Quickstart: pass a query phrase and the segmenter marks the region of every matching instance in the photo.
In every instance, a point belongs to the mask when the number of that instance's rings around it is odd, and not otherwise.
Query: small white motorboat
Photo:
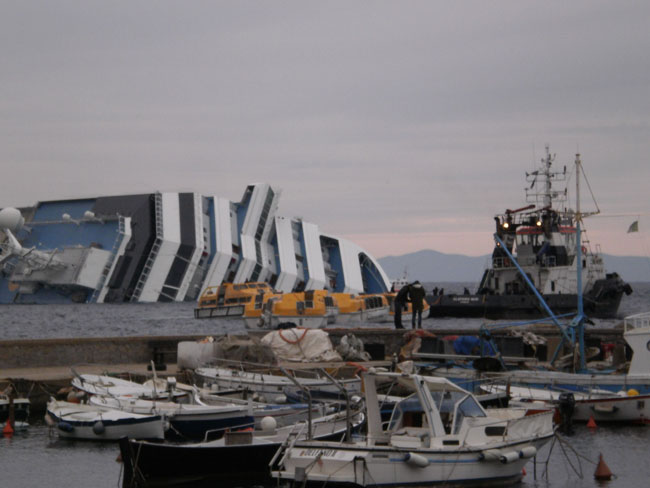
[[[483,409],[473,395],[443,378],[394,373],[365,373],[364,384],[368,424],[367,437],[339,442],[325,442],[298,440],[279,449],[270,465],[272,476],[279,479],[336,486],[412,486],[473,484],[479,486],[489,486],[516,483],[521,480],[523,467],[554,434],[552,409],[530,415],[526,409]],[[395,405],[390,421],[382,423],[376,384],[377,379],[395,380],[412,392]]]
[[[101,440],[107,440],[114,441],[126,436],[147,439],[164,439],[164,423],[162,415],[142,415],[99,406],[62,401],[58,401],[52,398],[48,404],[45,419],[49,426],[56,427],[60,437],[72,439]]]

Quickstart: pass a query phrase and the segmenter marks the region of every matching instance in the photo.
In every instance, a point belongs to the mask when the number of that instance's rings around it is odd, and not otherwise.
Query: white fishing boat
[[[46,422],[51,426],[56,427],[60,437],[72,439],[99,440],[117,440],[125,436],[147,439],[164,439],[164,423],[161,415],[142,415],[99,406],[62,401],[58,401],[52,398],[47,405]]]
[[[73,387],[90,395],[94,395],[118,397],[123,397],[127,396],[150,399],[162,399],[171,397],[182,397],[187,395],[187,392],[175,389],[175,380],[168,381],[164,379],[156,378],[140,383],[105,375],[85,374],[76,374],[71,383]]]
[[[627,391],[623,390],[615,394],[605,390],[594,390],[584,393],[572,393],[574,400],[572,415],[572,420],[579,422],[588,422],[592,417],[594,421],[605,423],[646,424],[650,423],[650,394],[640,396],[635,390],[631,389]],[[555,408],[564,399],[560,396],[568,392],[551,389],[534,388],[525,386],[515,386],[500,384],[488,384],[481,387],[485,391],[491,393],[507,393],[510,398],[510,405],[517,405],[530,407]]]
[[[276,422],[277,426],[284,427],[306,420],[310,412],[313,418],[336,412],[336,406],[317,403],[310,407],[307,403],[286,402],[283,396],[275,399],[283,401],[276,403],[267,403],[262,395],[250,392],[235,392],[230,394],[206,389],[199,389],[197,401],[202,404],[211,405],[221,405],[232,403],[251,407],[256,429],[260,428],[262,420],[266,417],[272,417]]]
[[[527,409],[498,409],[484,410],[471,393],[442,378],[396,373],[365,373],[364,384],[368,424],[367,437],[339,442],[305,441],[298,440],[279,450],[271,464],[272,476],[281,480],[326,484],[330,486],[406,486],[474,484],[478,486],[502,485],[517,482],[521,479],[523,467],[554,434],[551,410],[529,415]],[[397,404],[389,422],[382,423],[376,384],[380,380],[395,380],[412,393]]]
[[[151,400],[129,397],[108,397],[95,395],[88,400],[91,405],[144,415],[161,415],[169,425],[167,432],[167,437],[185,440],[201,440],[210,435],[216,437],[221,436],[226,429],[235,428],[246,428],[253,427],[254,423],[251,406],[245,405],[226,404],[215,406],[196,404],[185,404],[166,401]]]
[[[298,377],[294,379],[283,376],[218,367],[195,368],[195,374],[202,379],[204,386],[210,388],[212,384],[219,390],[243,389],[263,395],[270,401],[280,395],[284,395],[285,391],[296,393],[301,390],[294,381],[318,394],[326,394],[339,395],[341,389],[328,378],[324,377]],[[360,394],[361,380],[357,377],[338,380],[339,384],[351,395]]]

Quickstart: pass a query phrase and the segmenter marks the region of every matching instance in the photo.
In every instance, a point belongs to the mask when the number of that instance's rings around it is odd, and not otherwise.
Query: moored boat
[[[523,467],[554,434],[551,410],[529,415],[527,409],[498,409],[484,410],[471,394],[445,379],[397,373],[366,373],[363,377],[368,420],[366,437],[337,442],[296,440],[278,451],[271,466],[272,476],[281,480],[332,486],[413,486],[473,484],[483,486],[513,484],[521,480]],[[376,384],[378,379],[394,380],[412,392],[395,406],[390,421],[382,422]]]
[[[635,424],[650,424],[650,394],[639,395],[635,390],[631,389],[627,391],[623,390],[615,394],[609,391],[600,390],[584,392],[574,392],[570,401],[573,408],[571,414],[571,420],[579,422],[587,422],[591,419],[598,423]],[[486,391],[492,393],[505,393],[509,395],[511,404],[532,407],[537,406],[544,408],[559,408],[560,402],[567,402],[567,393],[556,389],[546,389],[498,384],[492,384],[481,387]]]
[[[179,398],[187,395],[187,392],[175,388],[176,382],[171,378],[167,380],[156,378],[148,380],[143,383],[139,383],[111,376],[91,374],[76,374],[71,383],[73,387],[90,395],[96,395],[113,397],[128,396],[151,399]]]
[[[165,436],[181,440],[201,440],[207,437],[220,437],[228,429],[243,429],[253,427],[254,423],[251,406],[228,404],[214,406],[206,405],[177,403],[166,401],[156,401],[127,397],[107,397],[95,395],[90,398],[89,403],[92,405],[119,410],[125,412],[146,415],[161,415],[170,426]]]
[[[46,422],[57,429],[58,435],[63,438],[87,440],[115,441],[125,436],[137,437],[145,439],[164,439],[164,423],[161,415],[146,415],[131,413],[104,407],[56,400],[52,398],[47,405]]]
[[[119,445],[124,466],[122,487],[140,488],[185,483],[204,483],[208,486],[217,486],[216,483],[228,480],[238,482],[247,481],[270,482],[268,464],[280,446],[290,438],[307,438],[309,434],[308,422],[304,421],[284,427],[275,427],[274,422],[264,420],[262,428],[253,431],[229,432],[223,438],[212,441],[196,443],[161,443],[130,439],[122,439]],[[346,411],[313,419],[311,426],[311,439],[338,439],[345,433],[348,427]],[[364,416],[361,412],[350,414],[351,429],[356,429],[364,422]]]
[[[252,372],[220,367],[208,368],[196,368],[195,373],[203,382],[205,386],[215,385],[215,388],[223,390],[243,389],[263,395],[271,401],[279,395],[284,395],[285,391],[296,392],[301,389],[288,376]],[[340,390],[338,386],[331,382],[329,378],[312,376],[296,378],[302,386],[308,388],[313,392],[339,394]],[[346,379],[337,380],[350,395],[359,394],[361,386],[361,380],[357,377]]]

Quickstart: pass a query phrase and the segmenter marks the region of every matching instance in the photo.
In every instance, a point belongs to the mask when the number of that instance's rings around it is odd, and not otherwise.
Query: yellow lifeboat
[[[264,304],[273,296],[279,294],[266,282],[253,282],[251,283],[224,283],[220,286],[208,287],[199,298],[198,305],[194,312],[196,318],[251,317],[260,318]]]
[[[292,323],[300,327],[313,328],[320,328],[335,322],[338,311],[336,300],[325,290],[313,290],[302,292],[284,293],[271,297],[266,303],[260,318],[252,321],[246,320],[246,324],[250,329],[255,325],[266,328],[275,328],[279,324],[287,322]]]
[[[387,320],[389,309],[389,305],[386,297],[381,294],[376,294],[360,295],[345,293],[333,293],[332,295],[336,300],[339,310],[336,320],[336,324],[349,324],[357,322],[382,322]]]

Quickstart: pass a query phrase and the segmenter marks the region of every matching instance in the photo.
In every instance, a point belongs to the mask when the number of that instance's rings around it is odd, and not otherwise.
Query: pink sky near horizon
[[[413,234],[393,234],[389,233],[373,234],[350,234],[343,236],[360,246],[377,258],[389,256],[398,256],[412,253],[422,250],[432,250],[447,254],[457,254],[471,256],[479,256],[491,254],[494,243],[493,237],[494,227],[490,226],[481,230],[462,232],[424,232]],[[627,233],[628,226],[636,219],[632,218],[620,219],[607,228],[602,228],[604,224],[599,224],[597,229],[591,230],[587,229],[586,235],[593,250],[599,245],[602,253],[620,256],[633,256],[650,257],[650,241],[647,231],[643,229],[641,220],[639,232]]]

